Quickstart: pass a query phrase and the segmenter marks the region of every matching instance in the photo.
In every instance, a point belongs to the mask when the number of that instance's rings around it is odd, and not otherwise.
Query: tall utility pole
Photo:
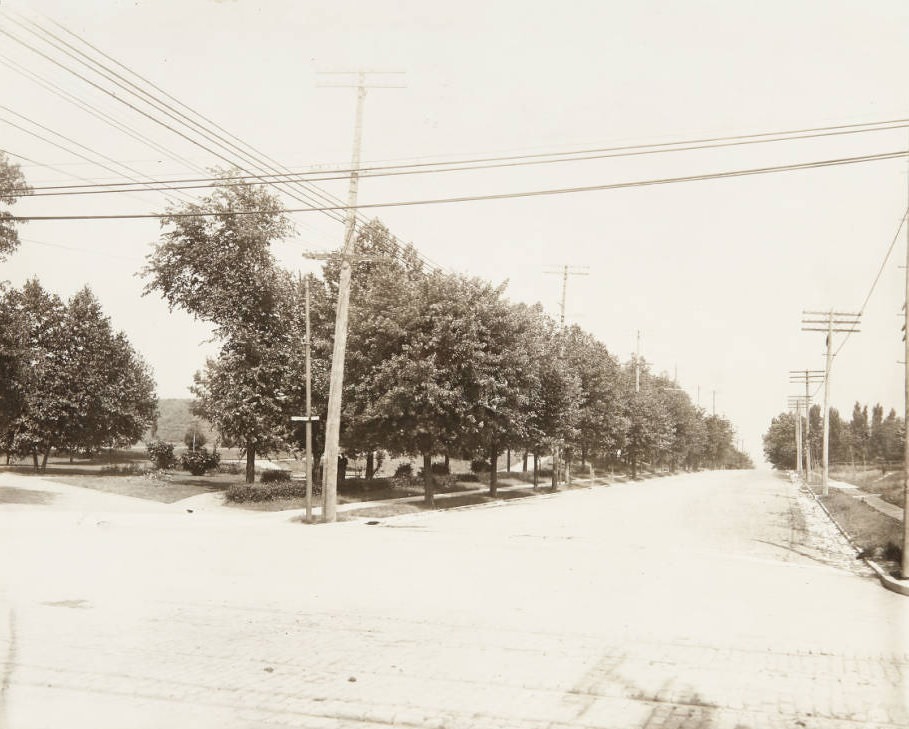
[[[797,463],[796,470],[800,475],[803,471],[803,458],[802,454],[806,451],[807,445],[805,438],[803,437],[802,424],[802,405],[808,406],[805,396],[798,395],[788,397],[788,405],[796,412],[796,426],[795,431],[797,455]]]
[[[382,83],[366,84],[367,75],[379,74],[385,76],[403,73],[395,71],[387,72],[360,70],[349,72],[326,72],[333,74],[356,77],[356,83],[327,83],[320,86],[353,88],[357,90],[353,151],[348,196],[348,209],[346,219],[338,288],[338,296],[330,376],[328,409],[326,421],[323,479],[323,501],[322,520],[328,522],[336,521],[337,491],[337,474],[344,366],[345,361],[352,259],[355,245],[356,210],[362,137],[363,108],[368,88],[403,88],[401,84]]]
[[[308,276],[305,281],[305,386],[306,416],[292,416],[290,421],[305,421],[305,440],[306,450],[305,473],[306,477],[305,498],[305,523],[312,523],[312,423],[320,418],[311,414],[311,365],[310,361],[311,351],[310,318],[310,289]]]
[[[828,479],[829,473],[829,427],[830,375],[832,366],[833,352],[832,346],[834,333],[845,332],[850,333],[857,332],[861,314],[830,311],[825,312],[811,311],[803,311],[802,331],[817,331],[826,332],[826,362],[824,380],[823,439],[822,493],[826,497],[829,493]]]
[[[560,304],[560,319],[559,330],[560,342],[559,353],[560,357],[564,357],[565,345],[564,336],[568,275],[583,276],[589,275],[589,267],[564,265],[557,270],[549,270],[544,273],[562,276],[562,284]],[[562,449],[563,443],[553,443],[552,488],[557,488],[559,474],[562,464]],[[566,463],[566,481],[570,483],[570,467]]]
[[[904,440],[904,503],[901,575],[903,579],[909,579],[909,435],[905,435]],[[909,422],[909,217],[907,217],[906,226],[907,234],[906,273],[904,311],[904,330],[905,354],[904,358],[905,396],[904,424]],[[909,216],[909,208],[907,208],[907,216]]]
[[[805,428],[803,440],[805,457],[805,473],[806,483],[810,484],[811,472],[810,424],[810,411],[812,396],[810,392],[810,388],[811,384],[820,384],[824,378],[824,370],[809,370],[789,370],[789,381],[793,384],[800,384],[804,383]]]
[[[313,475],[312,452],[312,424],[311,401],[311,339],[310,316],[310,283],[308,275],[305,281],[305,335],[306,339],[305,356],[305,386],[306,408],[305,438],[306,442],[306,490],[305,494],[306,516],[307,523],[312,521],[312,479]]]
[[[577,276],[585,276],[589,275],[589,267],[585,266],[575,266],[563,265],[557,270],[551,270],[544,272],[551,275],[558,275],[562,277],[562,284],[560,304],[560,330],[564,329],[568,278],[570,275]]]

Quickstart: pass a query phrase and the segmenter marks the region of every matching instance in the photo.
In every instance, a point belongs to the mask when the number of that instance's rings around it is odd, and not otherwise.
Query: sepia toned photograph
[[[0,729],[909,729],[909,337],[909,4],[896,0],[770,0],[766,2],[566,0],[0,0]]]

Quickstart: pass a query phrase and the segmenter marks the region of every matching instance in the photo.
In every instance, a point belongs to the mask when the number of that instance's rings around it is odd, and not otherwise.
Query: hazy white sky
[[[566,150],[909,118],[909,88],[905,81],[909,7],[905,2],[516,2],[161,0],[138,2],[29,0],[2,7],[47,15],[291,169],[350,162],[354,91],[319,88],[316,71],[364,67],[407,70],[407,88],[370,91],[366,104],[363,159],[376,161]],[[731,418],[752,454],[760,455],[760,436],[791,391],[786,370],[823,367],[823,336],[799,332],[802,309],[859,309],[907,206],[906,159],[752,177],[525,199],[383,209],[374,213],[440,266],[497,281],[508,279],[512,299],[541,302],[555,315],[561,282],[543,271],[557,265],[589,266],[590,276],[570,280],[567,314],[626,359],[640,328],[644,353],[658,371],[678,369],[680,383],[709,410],[714,389],[718,411]],[[154,221],[32,222],[21,230],[26,244],[0,268],[0,277],[19,285],[31,275],[65,297],[87,283],[154,370],[162,397],[181,397],[211,348],[206,328],[142,293],[136,273],[159,230]],[[363,203],[602,184],[906,150],[906,129],[801,141],[509,169],[364,179],[359,190]],[[906,243],[903,234],[865,312],[862,334],[853,335],[834,364],[833,404],[848,414],[855,399],[903,408],[900,325]],[[14,111],[137,170],[143,177],[194,176],[191,168],[116,132],[13,70],[0,64],[1,118],[32,129]],[[1,34],[0,55],[123,120],[198,167],[221,164],[216,158],[152,123]],[[32,185],[72,183],[74,176],[96,180],[122,179],[123,171],[104,170],[0,121],[0,147],[57,170],[26,162],[22,167]],[[37,215],[162,211],[160,192],[131,196],[39,197],[19,202],[14,212]],[[309,271],[301,251],[338,246],[342,227],[320,213],[295,214],[298,235],[275,249],[287,266]],[[324,182],[327,191],[345,198],[345,182]],[[0,16],[0,28],[27,39],[26,33]]]

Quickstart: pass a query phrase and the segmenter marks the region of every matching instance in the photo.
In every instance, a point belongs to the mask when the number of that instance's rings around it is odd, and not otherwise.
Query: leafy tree
[[[789,412],[785,412],[774,417],[768,430],[763,436],[763,449],[765,456],[775,469],[795,469],[797,455],[795,437],[796,432],[795,415]]]
[[[65,306],[58,296],[46,292],[35,278],[25,284],[22,289],[8,292],[6,306],[15,313],[21,332],[18,377],[14,387],[19,396],[17,409],[12,415],[5,440],[9,452],[18,456],[31,456],[36,470],[44,467],[51,449],[63,443],[62,429],[67,417],[69,385],[65,377],[65,354],[60,344],[66,341]]]
[[[6,284],[0,282],[0,451],[5,452],[8,458],[11,451],[12,423],[21,411],[23,396],[23,369],[26,365],[25,360],[26,343],[24,338],[25,330],[22,313],[15,304],[14,296],[10,293]]]
[[[883,421],[881,431],[882,450],[885,461],[892,462],[898,462],[903,460],[904,454],[904,449],[905,429],[903,419],[898,417],[895,410],[891,408],[887,416]]]
[[[582,467],[589,455],[606,454],[612,455],[621,446],[628,423],[623,411],[621,387],[622,376],[619,364],[604,345],[575,324],[567,329],[565,337],[565,364],[579,377],[580,397],[578,404],[577,433],[573,443],[580,450]]]
[[[714,468],[726,468],[734,457],[734,449],[733,441],[735,432],[730,422],[720,416],[712,415],[705,418],[707,437],[705,456]],[[793,448],[794,446],[794,429],[793,432]]]
[[[856,401],[853,408],[852,418],[849,426],[851,458],[853,462],[858,459],[864,462],[867,461],[868,455],[870,435],[870,430],[868,420],[867,406],[863,407]]]
[[[286,427],[287,402],[280,389],[291,377],[286,367],[290,359],[280,340],[288,335],[287,316],[292,288],[289,276],[279,270],[269,249],[270,243],[288,235],[292,227],[281,212],[280,202],[260,186],[227,184],[226,180],[201,202],[169,209],[161,224],[165,231],[142,272],[148,280],[145,293],[156,291],[164,297],[171,309],[180,308],[213,325],[223,344],[218,358],[207,363],[206,371],[197,375],[193,389],[198,399],[196,412],[208,418],[226,440],[239,444],[246,453],[246,481],[253,483],[255,455],[266,455],[284,442],[276,431]]]
[[[202,447],[207,443],[207,438],[198,423],[199,422],[194,422],[187,428],[183,439],[184,445],[192,451]]]
[[[19,166],[10,161],[6,154],[0,151],[0,204],[13,205],[19,197],[29,194],[32,190],[28,186]],[[12,216],[8,211],[0,209],[0,262],[9,256],[18,246],[20,242]]]
[[[562,336],[551,318],[544,316],[541,309],[535,309],[537,324],[524,340],[530,351],[535,370],[534,377],[536,388],[530,400],[526,445],[534,455],[536,463],[541,452],[548,450],[553,454],[552,487],[556,486],[558,477],[556,457],[562,444],[571,444],[578,436],[578,422],[583,394],[581,379],[572,369],[566,360]]]
[[[869,456],[875,460],[884,460],[883,410],[883,406],[879,404],[873,405],[869,437]]]
[[[422,455],[426,503],[433,504],[432,454],[473,446],[498,432],[491,423],[492,410],[501,407],[500,416],[520,404],[519,387],[513,390],[497,389],[505,383],[496,369],[504,360],[495,317],[502,313],[501,290],[476,280],[458,276],[435,273],[412,281],[407,298],[399,301],[395,312],[385,312],[392,321],[384,329],[391,339],[383,343],[386,354],[374,364],[356,386],[358,428],[375,435],[391,452]]]
[[[356,250],[361,259],[353,264],[352,285],[348,327],[349,331],[345,368],[341,444],[346,456],[367,455],[367,477],[371,478],[375,469],[374,453],[382,447],[384,440],[382,422],[362,417],[372,397],[369,379],[374,368],[386,358],[399,352],[402,344],[400,314],[407,310],[406,303],[413,295],[414,288],[423,277],[422,264],[412,246],[401,246],[380,221],[375,220],[358,230]],[[340,266],[340,255],[335,255],[327,261],[323,269],[325,285],[314,312],[314,337],[321,359],[330,362]],[[327,385],[317,399],[327,400]]]
[[[66,304],[32,280],[26,283],[21,291],[8,291],[1,308],[10,316],[15,315],[20,335],[11,370],[13,381],[7,388],[14,393],[4,417],[4,442],[8,451],[21,456],[31,456],[36,469],[44,467],[52,448],[91,452],[105,446],[125,445],[137,441],[155,418],[157,406],[153,382],[145,364],[134,351],[123,334],[114,331],[88,287],[79,292]]]
[[[123,446],[137,442],[157,416],[157,401],[154,382],[146,364],[135,352],[122,332],[115,332],[93,293],[86,286],[71,298],[66,307],[64,326],[67,334],[64,378],[70,382],[65,448],[91,453],[105,447]]]

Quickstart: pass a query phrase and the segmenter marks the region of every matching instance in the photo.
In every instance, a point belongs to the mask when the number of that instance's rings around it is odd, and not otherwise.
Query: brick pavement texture
[[[75,518],[37,508],[1,522],[0,547],[8,557],[2,567],[0,654],[4,659],[0,724],[3,729],[50,727],[431,727],[483,729],[577,728],[714,729],[908,727],[909,631],[906,599],[880,589],[817,504],[795,484],[768,474],[702,474],[572,493],[521,504],[385,520],[375,527],[358,522],[312,527],[271,520],[194,521],[171,515],[82,514]]]

